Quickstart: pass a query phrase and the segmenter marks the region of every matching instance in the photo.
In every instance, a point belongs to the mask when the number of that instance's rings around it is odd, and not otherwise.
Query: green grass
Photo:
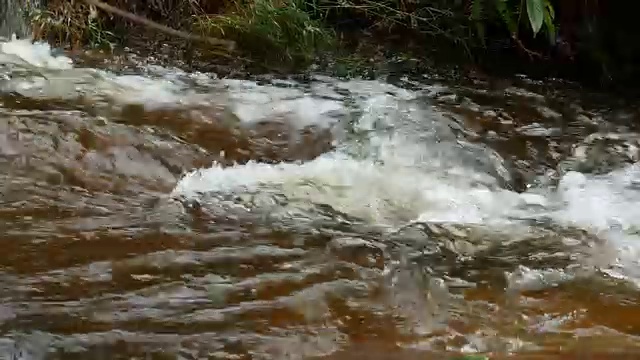
[[[255,0],[250,3],[235,3],[225,14],[197,16],[194,26],[198,31],[210,36],[235,40],[239,50],[252,58],[260,59],[269,64],[289,64],[299,66],[309,64],[316,56],[318,52],[331,47],[334,42],[334,33],[304,11],[296,0],[285,0],[279,3],[274,0]]]
[[[77,47],[88,46],[94,48],[104,47],[111,48],[116,41],[116,37],[105,23],[105,18],[93,9],[81,2],[74,2],[63,0],[51,0],[46,7],[35,6],[29,1],[24,10],[24,16],[30,21],[34,38],[47,40],[55,45]]]

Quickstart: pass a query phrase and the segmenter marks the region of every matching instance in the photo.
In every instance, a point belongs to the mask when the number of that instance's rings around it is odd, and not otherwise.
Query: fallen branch
[[[125,18],[129,20],[168,34],[171,35],[184,38],[188,40],[205,42],[215,46],[223,46],[232,51],[235,47],[235,42],[228,40],[219,39],[210,37],[200,36],[189,33],[171,28],[152,21],[148,19],[120,9],[97,0],[83,0],[87,3],[103,10],[107,12],[112,13]]]
[[[518,49],[519,49],[529,56],[530,60],[534,59],[532,58],[544,59],[544,57],[542,54],[528,49],[524,44],[517,36],[516,34],[512,34],[512,39],[515,43]]]

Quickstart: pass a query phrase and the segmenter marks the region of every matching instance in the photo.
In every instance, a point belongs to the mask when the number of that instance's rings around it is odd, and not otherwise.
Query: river
[[[301,78],[222,79],[211,73],[190,73],[129,55],[91,68],[28,39],[0,41],[0,210],[0,354],[9,359],[431,359],[441,359],[460,354],[485,354],[492,359],[623,359],[640,355],[640,256],[640,172],[637,110],[631,105],[557,81],[540,82],[518,76],[498,89],[482,80],[452,82],[428,73],[419,78],[347,80],[318,75]]]

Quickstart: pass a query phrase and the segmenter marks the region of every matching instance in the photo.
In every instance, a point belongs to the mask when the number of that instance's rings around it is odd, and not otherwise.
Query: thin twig
[[[544,59],[544,56],[540,53],[534,51],[527,48],[521,40],[514,34],[512,34],[512,39],[520,50],[524,51],[529,57],[531,59],[536,58],[540,59]]]
[[[175,36],[184,38],[188,40],[205,42],[215,46],[223,46],[232,51],[235,47],[235,42],[228,40],[219,39],[210,37],[199,36],[194,34],[170,28],[145,18],[120,9],[97,0],[83,0],[87,3],[103,10],[107,12],[115,14],[125,18],[131,21],[136,22],[159,31]]]

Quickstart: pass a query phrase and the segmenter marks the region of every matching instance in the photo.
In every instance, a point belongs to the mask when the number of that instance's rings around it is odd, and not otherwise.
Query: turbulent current
[[[520,78],[501,90],[488,90],[483,82],[455,84],[428,74],[419,79],[346,80],[317,75],[300,80],[265,79],[237,80],[154,65],[130,54],[123,65],[86,68],[43,44],[14,39],[0,42],[0,243],[4,251],[0,266],[0,353],[12,359],[246,359],[435,358],[462,353],[551,358],[593,352],[640,353],[636,336],[640,333],[640,241],[640,144],[634,128],[635,110],[569,96],[573,90]]]

